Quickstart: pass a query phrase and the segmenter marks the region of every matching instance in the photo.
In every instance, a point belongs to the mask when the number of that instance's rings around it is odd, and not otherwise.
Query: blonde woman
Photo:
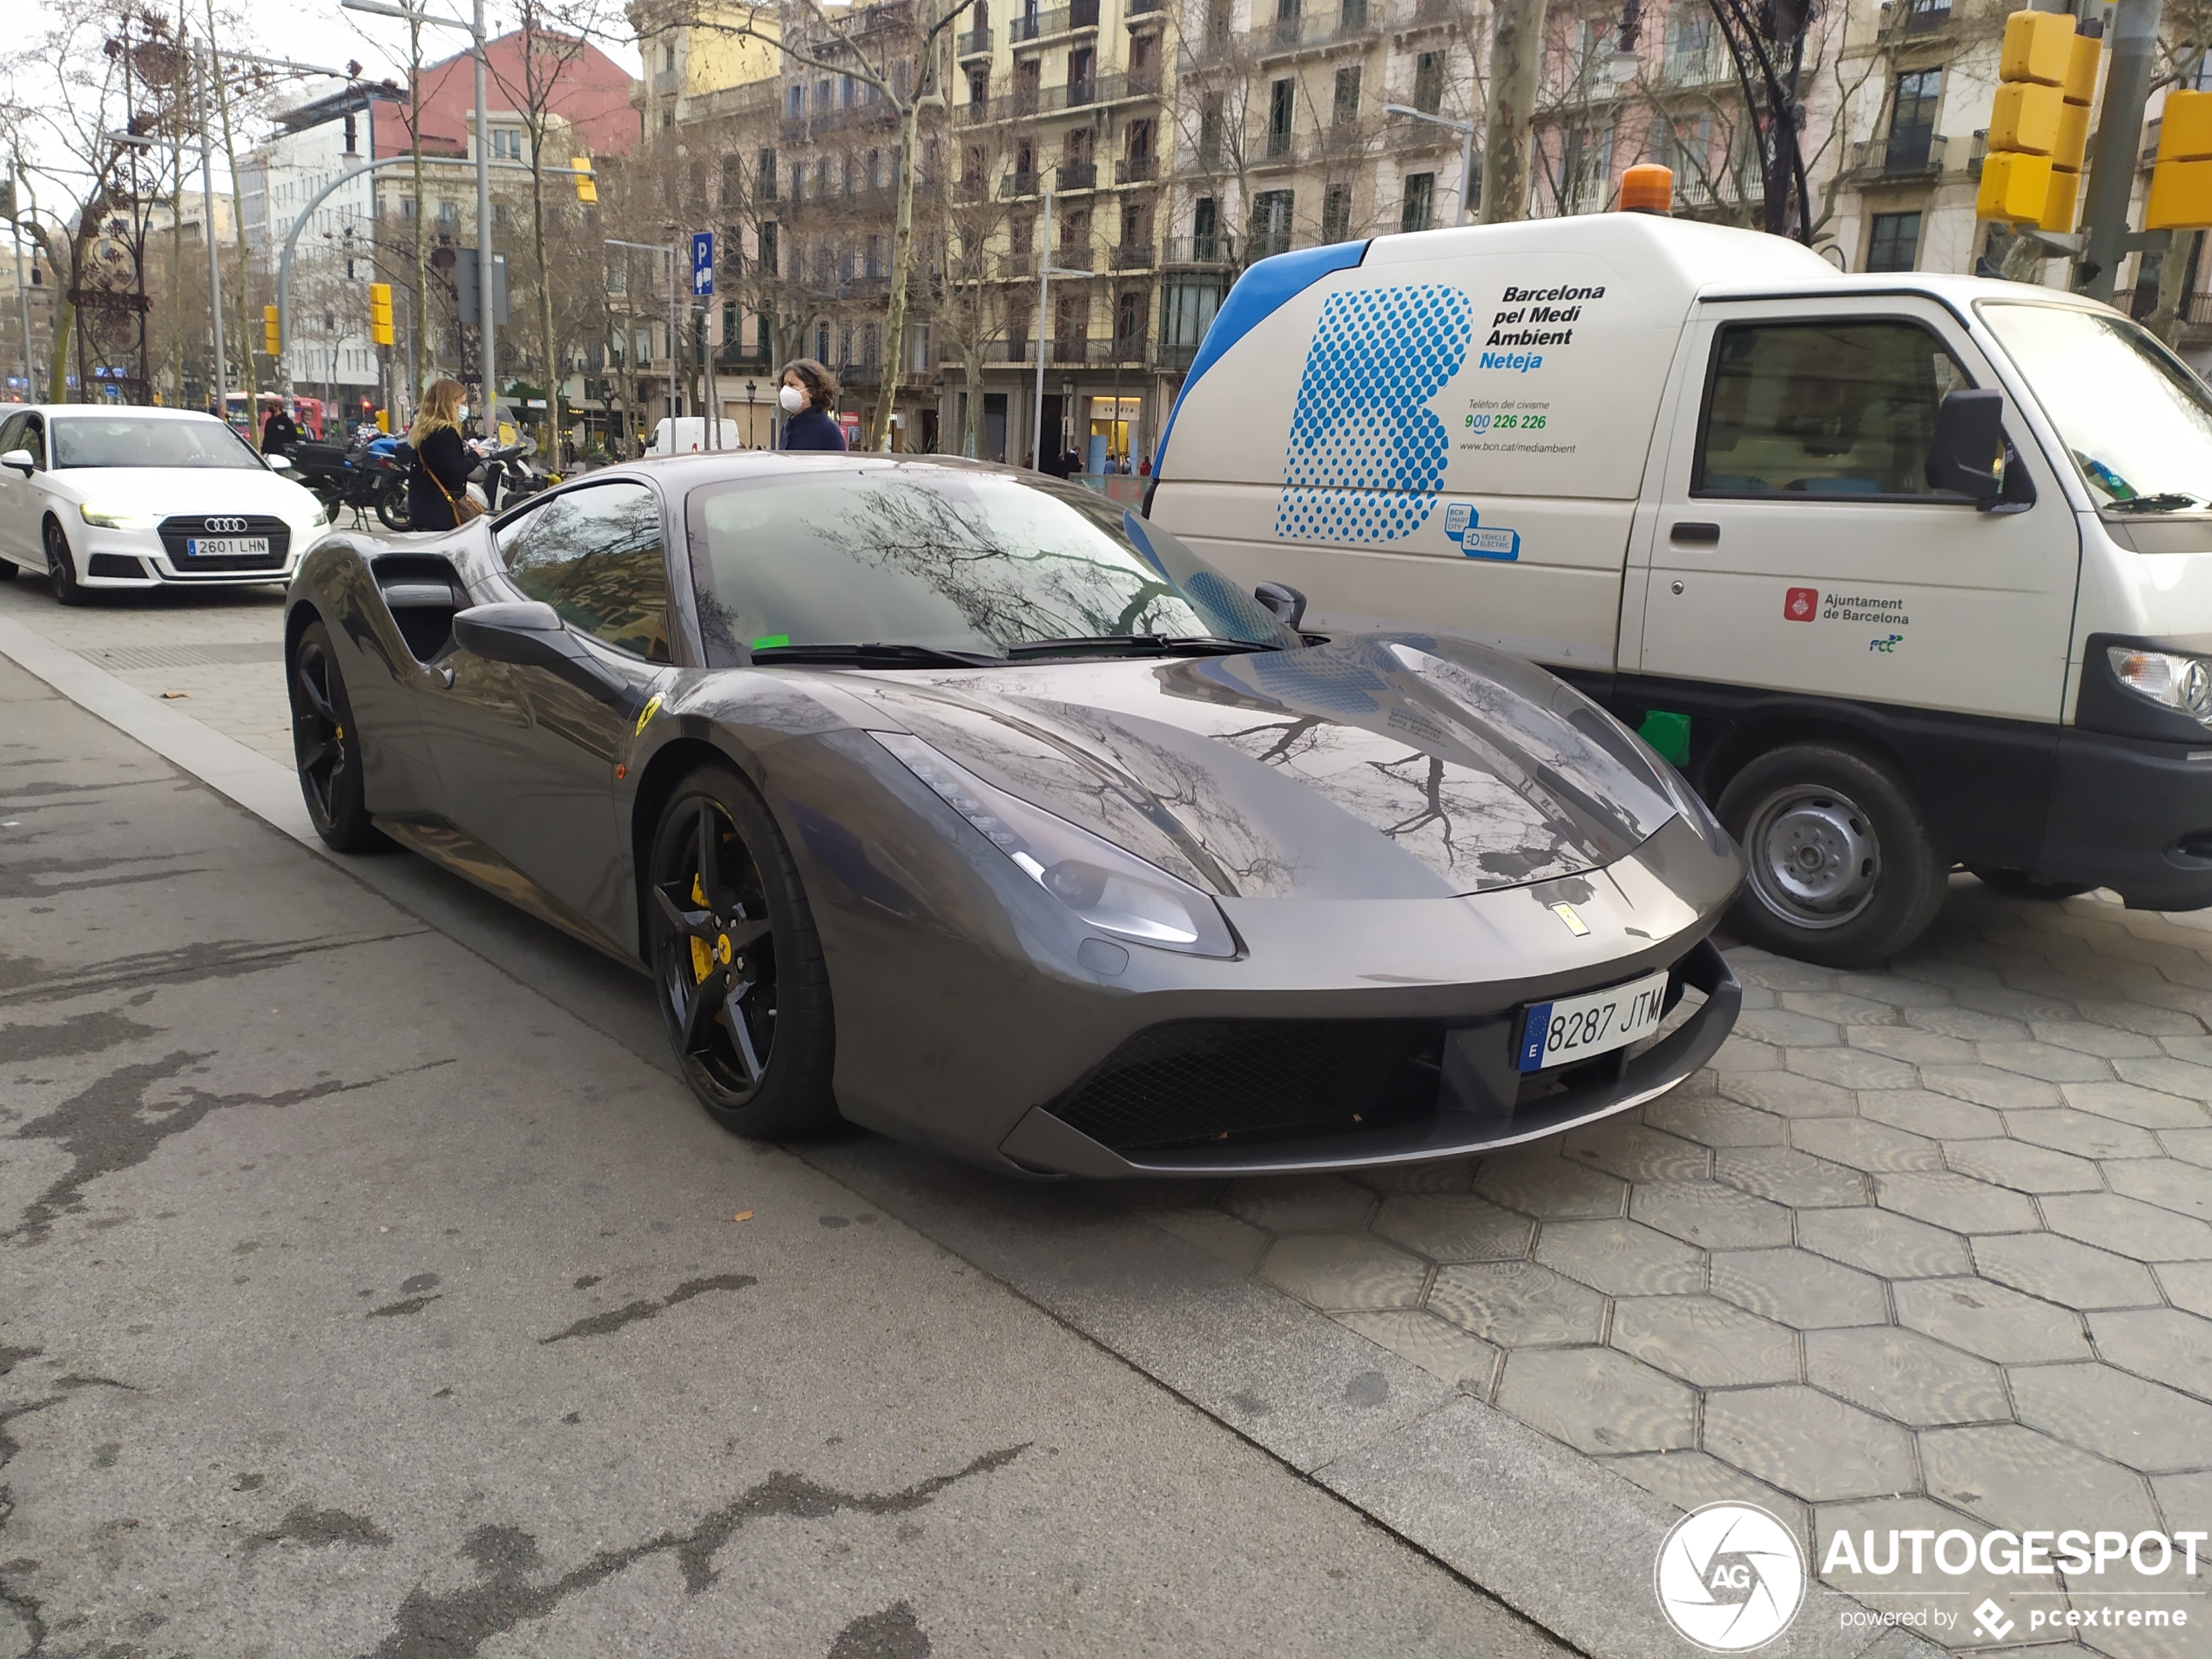
[[[408,481],[408,503],[412,529],[446,532],[459,527],[456,504],[466,499],[469,475],[475,464],[460,430],[468,415],[463,387],[456,381],[441,378],[426,390],[408,438],[417,458]]]

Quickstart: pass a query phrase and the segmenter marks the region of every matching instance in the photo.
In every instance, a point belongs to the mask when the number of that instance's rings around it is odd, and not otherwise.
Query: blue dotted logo
[[[1339,293],[1327,299],[1308,353],[1293,416],[1275,529],[1278,538],[1348,543],[1382,543],[1400,540],[1426,523],[1437,503],[1450,445],[1447,427],[1427,401],[1460,370],[1469,342],[1474,307],[1466,293],[1449,287],[1423,286]]]

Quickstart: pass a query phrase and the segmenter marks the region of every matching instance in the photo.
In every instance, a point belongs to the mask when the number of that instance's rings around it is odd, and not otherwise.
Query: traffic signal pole
[[[2144,239],[2129,234],[2128,212],[2139,164],[2144,111],[2155,72],[2155,51],[2163,0],[2120,0],[2112,13],[2106,37],[2110,54],[2087,188],[2082,244],[2077,266],[2077,290],[2107,304],[2113,299],[2122,258]],[[2163,233],[2150,239],[2164,242]]]

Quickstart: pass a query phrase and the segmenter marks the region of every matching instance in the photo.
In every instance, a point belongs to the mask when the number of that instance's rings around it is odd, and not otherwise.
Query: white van
[[[718,421],[718,434],[710,434],[707,417],[702,416],[661,417],[645,449],[646,456],[658,457],[705,451],[718,435],[720,449],[732,452],[744,448],[738,421],[725,418]]]
[[[1247,585],[1271,580],[1304,590],[1309,630],[1406,624],[1485,642],[1542,662],[1630,723],[1686,772],[1748,850],[1753,873],[1736,919],[1745,936],[1805,960],[1851,966],[1898,952],[1932,921],[1954,864],[2006,891],[2051,897],[2107,886],[2134,907],[2174,910],[2212,906],[2212,392],[2148,334],[2108,308],[2043,287],[1930,274],[1844,275],[1795,243],[1754,233],[1622,213],[1393,236],[1271,258],[1244,274],[1212,323],[1163,437],[1149,513]]]

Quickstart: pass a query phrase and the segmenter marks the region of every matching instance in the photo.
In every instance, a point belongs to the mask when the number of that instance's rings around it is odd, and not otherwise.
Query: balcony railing
[[[1946,28],[1952,20],[1952,9],[1949,0],[1916,0],[1909,7],[1903,21],[1904,31],[1909,35],[1929,33]]]
[[[1008,25],[1009,44],[1024,44],[1076,31],[1096,29],[1098,23],[1098,0],[1073,0],[1068,6],[1029,12],[1011,20]]]
[[[1039,194],[1042,174],[1034,171],[1010,171],[1001,178],[1000,194],[1002,199],[1019,198]]]
[[[978,56],[988,56],[992,51],[992,35],[988,24],[957,34],[955,37],[957,57],[963,58]]]
[[[1110,267],[1116,271],[1151,269],[1157,257],[1154,245],[1149,242],[1116,244],[1110,250]]]
[[[1736,78],[1735,63],[1724,46],[1716,42],[1694,50],[1668,51],[1659,61],[1657,78],[1662,84],[1671,86],[1704,86],[1732,83]]]
[[[673,70],[663,70],[655,72],[652,78],[655,95],[671,94],[678,91],[681,84],[680,71]]]
[[[1264,158],[1270,160],[1280,159],[1290,156],[1293,147],[1293,135],[1289,130],[1269,130],[1264,136]]]
[[[1381,8],[1378,4],[1372,14],[1367,0],[1343,0],[1342,3],[1264,23],[1248,37],[1257,53],[1265,56],[1367,36],[1372,32]]]
[[[1159,177],[1158,159],[1155,155],[1127,157],[1116,163],[1116,184],[1122,185],[1154,181]]]
[[[1946,166],[1947,143],[1946,137],[1916,130],[1885,139],[1862,141],[1853,145],[1851,172],[1859,175],[1891,178],[1927,177],[1941,173]]]
[[[1056,169],[1055,189],[1062,192],[1083,191],[1096,188],[1097,172],[1096,163],[1090,161],[1062,163]]]
[[[1247,240],[1248,257],[1254,261],[1291,251],[1292,245],[1292,233],[1287,230],[1253,233]]]
[[[1078,243],[1062,243],[1053,250],[1053,264],[1057,268],[1091,272],[1096,269],[1096,254],[1095,247],[1089,240]]]
[[[1128,0],[1123,8],[1125,22],[1130,23],[1165,10],[1165,0]]]
[[[1226,266],[1236,263],[1234,239],[1224,232],[1209,235],[1170,239],[1163,245],[1163,264],[1171,266],[1190,265],[1211,266]]]

